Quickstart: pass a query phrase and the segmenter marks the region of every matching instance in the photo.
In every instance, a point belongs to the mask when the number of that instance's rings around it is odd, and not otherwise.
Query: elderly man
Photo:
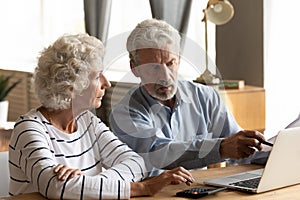
[[[139,23],[129,36],[127,42],[127,47],[130,57],[130,65],[132,73],[141,79],[140,85],[131,89],[128,93],[114,108],[110,116],[110,125],[119,138],[126,143],[143,157],[152,175],[157,175],[161,169],[168,169],[178,166],[183,166],[189,169],[198,168],[222,161],[229,158],[234,159],[240,159],[248,157],[256,151],[262,149],[261,141],[265,139],[262,134],[256,131],[242,130],[221,100],[217,92],[211,87],[182,80],[178,80],[178,71],[180,63],[180,35],[172,26],[161,20],[150,19]]]

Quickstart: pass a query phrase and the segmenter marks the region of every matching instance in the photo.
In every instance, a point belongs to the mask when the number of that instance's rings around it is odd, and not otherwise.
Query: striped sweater
[[[34,109],[22,116],[20,116],[15,125],[9,147],[10,190],[10,195],[14,195],[25,193],[38,192],[47,198],[52,199],[126,199],[130,198],[130,182],[140,181],[146,174],[145,164],[142,158],[134,152],[125,144],[120,141],[99,118],[89,111],[84,112],[80,116],[76,117],[77,131],[71,134],[67,134],[52,126],[40,112]],[[53,169],[59,163],[64,164],[72,168],[78,168],[86,174],[79,177],[79,175],[65,181],[58,181]],[[103,168],[107,169],[102,171]]]

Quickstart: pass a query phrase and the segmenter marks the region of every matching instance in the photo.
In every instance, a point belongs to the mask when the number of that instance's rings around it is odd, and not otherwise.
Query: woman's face
[[[98,108],[101,106],[101,102],[103,97],[105,93],[105,89],[109,88],[111,85],[110,83],[105,76],[104,77],[103,71],[92,71],[89,75],[89,79],[90,83],[88,88],[87,88],[80,94],[76,94],[75,98],[73,99],[73,103],[72,107],[76,109],[88,110],[89,109],[94,108]]]

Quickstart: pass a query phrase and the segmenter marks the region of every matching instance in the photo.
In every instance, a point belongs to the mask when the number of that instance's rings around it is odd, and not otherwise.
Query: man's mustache
[[[166,81],[162,80],[158,82],[155,84],[163,87],[173,86],[174,84],[174,82],[170,80]]]

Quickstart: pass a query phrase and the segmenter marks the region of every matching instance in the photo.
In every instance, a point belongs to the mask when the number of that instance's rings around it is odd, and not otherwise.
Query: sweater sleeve
[[[124,143],[119,140],[108,128],[103,122],[99,121],[95,133],[99,132],[100,136],[98,140],[97,138],[99,149],[102,164],[107,169],[101,173],[101,176],[108,177],[116,176],[116,178],[123,180],[130,180],[134,182],[142,180],[147,174],[145,164],[143,158],[135,152]]]
[[[10,189],[10,194],[13,195],[30,192],[38,192],[47,198],[52,199],[126,199],[130,198],[130,182],[139,180],[143,177],[144,167],[144,161],[130,149],[116,138],[111,132],[104,132],[98,137],[98,141],[106,145],[101,149],[106,156],[103,160],[110,168],[104,172],[94,176],[83,175],[72,178],[65,181],[58,181],[55,173],[53,173],[53,168],[58,164],[49,143],[51,142],[42,122],[35,119],[28,119],[24,118],[16,123],[11,140],[9,152],[9,158],[11,178]],[[78,168],[75,166],[68,166],[74,168]]]

